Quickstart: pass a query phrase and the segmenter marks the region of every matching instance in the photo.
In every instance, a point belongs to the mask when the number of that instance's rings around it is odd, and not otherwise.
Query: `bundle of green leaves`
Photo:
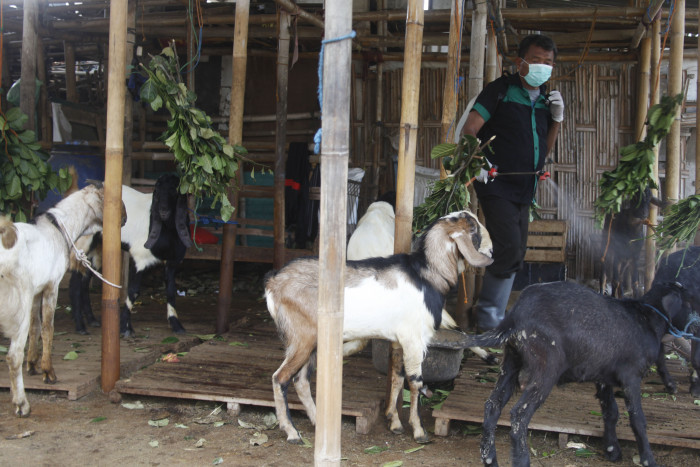
[[[676,244],[682,243],[692,244],[700,227],[700,195],[692,195],[668,207],[662,220],[655,230],[653,236],[656,242],[657,252],[659,258],[664,252],[673,248]]]
[[[4,114],[0,114],[0,171],[2,178],[0,185],[0,211],[11,216],[14,221],[25,222],[32,216],[31,207],[34,200],[44,198],[50,190],[62,193],[69,188],[72,182],[71,176],[67,168],[62,168],[56,173],[48,163],[50,155],[43,150],[37,141],[35,132],[31,130],[23,130],[28,118],[18,107],[12,107]]]
[[[599,195],[594,203],[596,224],[598,228],[602,227],[606,216],[619,213],[624,200],[633,200],[638,194],[640,199],[647,186],[653,188],[657,188],[657,184],[653,174],[654,148],[668,133],[684,96],[680,94],[673,97],[664,96],[659,104],[652,106],[649,110],[647,118],[647,133],[644,140],[624,147],[620,151],[620,157],[617,167],[612,171],[604,172],[599,183]]]
[[[416,207],[413,214],[413,230],[415,235],[420,235],[423,230],[439,218],[452,212],[467,209],[470,197],[467,187],[481,171],[485,163],[483,149],[489,142],[482,144],[476,137],[469,135],[463,135],[458,144],[450,143],[437,144],[431,151],[431,159],[437,159],[442,158],[442,164],[448,175],[443,179],[435,181],[431,187],[431,191],[422,204]]]
[[[205,112],[195,106],[196,95],[188,89],[182,81],[175,51],[170,47],[165,47],[160,55],[152,57],[148,66],[142,67],[148,78],[141,89],[140,96],[155,112],[164,107],[170,114],[166,129],[161,138],[174,155],[178,173],[181,179],[179,189],[181,194],[192,194],[199,202],[205,197],[210,197],[212,210],[218,205],[221,219],[228,222],[234,210],[228,199],[227,192],[240,166],[246,159],[247,150],[243,146],[229,144],[212,126],[212,120]]]

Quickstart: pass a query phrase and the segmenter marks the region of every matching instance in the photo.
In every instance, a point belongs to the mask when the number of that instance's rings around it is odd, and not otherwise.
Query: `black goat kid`
[[[140,192],[127,186],[122,186],[122,198],[126,208],[128,220],[121,230],[122,249],[129,251],[132,260],[130,268],[130,278],[127,298],[120,315],[120,333],[125,337],[132,337],[135,333],[130,319],[133,305],[139,293],[142,276],[145,270],[157,264],[165,263],[165,278],[167,302],[167,317],[172,330],[177,333],[186,332],[178,318],[175,307],[177,293],[175,279],[177,267],[183,260],[187,250],[192,244],[189,232],[189,219],[186,196],[178,193],[179,178],[173,174],[165,174],[157,180],[152,194]],[[76,323],[76,332],[85,333],[84,320],[93,325],[97,324],[91,309],[88,296],[91,273],[87,270],[82,277],[81,270],[74,268],[70,284],[71,303]],[[83,238],[83,245],[90,245],[88,254],[96,266],[101,262],[101,241]]]
[[[688,312],[683,302],[684,293],[680,284],[655,285],[641,300],[621,300],[602,296],[585,287],[569,282],[536,284],[526,288],[512,310],[495,330],[472,338],[468,345],[491,347],[505,345],[504,356],[500,376],[492,393],[485,403],[481,456],[485,465],[496,466],[495,429],[502,410],[518,386],[523,392],[511,410],[511,460],[513,466],[529,466],[528,425],[534,413],[545,400],[555,385],[570,382],[594,382],[603,413],[605,456],[611,461],[620,460],[621,452],[615,429],[619,414],[613,391],[614,385],[622,387],[631,425],[637,441],[641,466],[656,466],[646,433],[646,423],[641,402],[641,381],[647,370],[657,359],[660,342],[668,327],[665,317],[672,320],[680,313]]]

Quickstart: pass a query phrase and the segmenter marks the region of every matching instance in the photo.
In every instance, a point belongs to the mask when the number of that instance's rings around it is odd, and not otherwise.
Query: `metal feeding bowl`
[[[429,347],[425,358],[422,364],[422,372],[423,380],[428,383],[448,381],[454,379],[458,375],[466,344],[467,335],[460,331],[440,329],[436,333]],[[386,375],[391,347],[391,342],[381,339],[372,339],[372,359],[374,368],[381,373]]]

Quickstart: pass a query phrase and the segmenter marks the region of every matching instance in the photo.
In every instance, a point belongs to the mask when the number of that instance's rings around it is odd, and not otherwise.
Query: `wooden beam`
[[[242,136],[245,87],[247,60],[248,32],[248,24],[250,5],[250,0],[238,0],[236,4],[236,18],[232,64],[233,72],[230,105],[229,144],[242,144]],[[226,223],[223,229],[222,251],[220,269],[220,284],[217,302],[217,314],[216,333],[221,335],[228,331],[228,315],[232,298],[233,271],[236,234],[236,225],[232,223]],[[229,199],[235,210],[230,220],[234,222],[238,215],[238,193],[232,188],[241,184],[243,167],[239,167],[237,175],[238,183],[234,183],[228,194]]]
[[[322,111],[321,176],[318,302],[318,367],[316,389],[318,407],[314,447],[315,466],[339,466],[341,462],[341,441],[342,403],[344,287],[345,275],[347,214],[347,184],[350,137],[350,100],[352,41],[348,38],[352,25],[352,2],[340,1],[326,2],[325,41],[334,40],[324,45],[322,84]]]
[[[636,49],[639,45],[640,41],[649,29],[649,26],[654,20],[666,0],[654,0],[641,17],[640,22],[631,40],[630,45],[631,49]]]
[[[109,281],[116,284],[120,282],[122,252],[121,251],[121,196],[122,186],[124,131],[124,106],[126,91],[126,52],[127,0],[111,0],[110,5],[108,87],[106,144],[105,149],[105,175],[103,229],[103,275]],[[101,385],[103,392],[107,393],[112,390],[120,374],[119,310],[119,289],[107,284],[103,284],[102,293],[102,338]]]
[[[274,168],[274,207],[273,211],[274,223],[274,236],[273,267],[278,270],[285,264],[285,204],[286,154],[288,95],[289,62],[290,40],[290,28],[291,18],[286,9],[280,8],[278,25],[279,31],[277,63],[277,82],[276,103],[277,107],[275,140],[276,146],[276,154]]]
[[[278,5],[288,11],[290,14],[297,15],[301,18],[322,29],[325,27],[323,20],[319,18],[314,15],[307,12],[298,6],[297,4],[290,0],[274,0]]]
[[[670,37],[670,47],[671,55],[669,63],[668,82],[668,95],[673,96],[683,92],[683,54],[685,26],[685,0],[676,0],[671,24]],[[667,137],[664,193],[666,201],[675,202],[680,199],[680,169],[681,147],[680,116],[681,106],[679,106],[675,120],[672,124]]]
[[[21,72],[20,95],[20,108],[23,113],[29,117],[25,125],[26,129],[35,130],[35,108],[36,101],[35,97],[36,87],[36,58],[35,49],[37,41],[37,34],[36,29],[38,10],[38,0],[25,0],[24,5],[24,14],[22,44]]]

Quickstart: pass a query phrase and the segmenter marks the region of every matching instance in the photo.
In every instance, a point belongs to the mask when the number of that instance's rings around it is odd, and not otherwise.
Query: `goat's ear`
[[[153,247],[160,236],[162,228],[162,222],[159,215],[158,210],[158,205],[154,191],[154,195],[152,199],[150,211],[150,221],[149,232],[147,240],[144,245],[145,248],[150,249]]]
[[[493,261],[493,259],[480,253],[474,244],[474,240],[475,236],[480,236],[480,226],[473,217],[466,215],[458,220],[459,221],[451,226],[449,233],[450,238],[454,241],[459,251],[469,264],[478,267],[484,267],[490,265]]]
[[[663,296],[661,300],[662,305],[667,315],[672,319],[680,311],[683,306],[683,300],[680,293],[674,291]]]
[[[177,199],[175,217],[175,224],[178,235],[182,243],[188,248],[193,245],[190,235],[189,226],[189,221],[187,201],[187,196],[180,194]]]

